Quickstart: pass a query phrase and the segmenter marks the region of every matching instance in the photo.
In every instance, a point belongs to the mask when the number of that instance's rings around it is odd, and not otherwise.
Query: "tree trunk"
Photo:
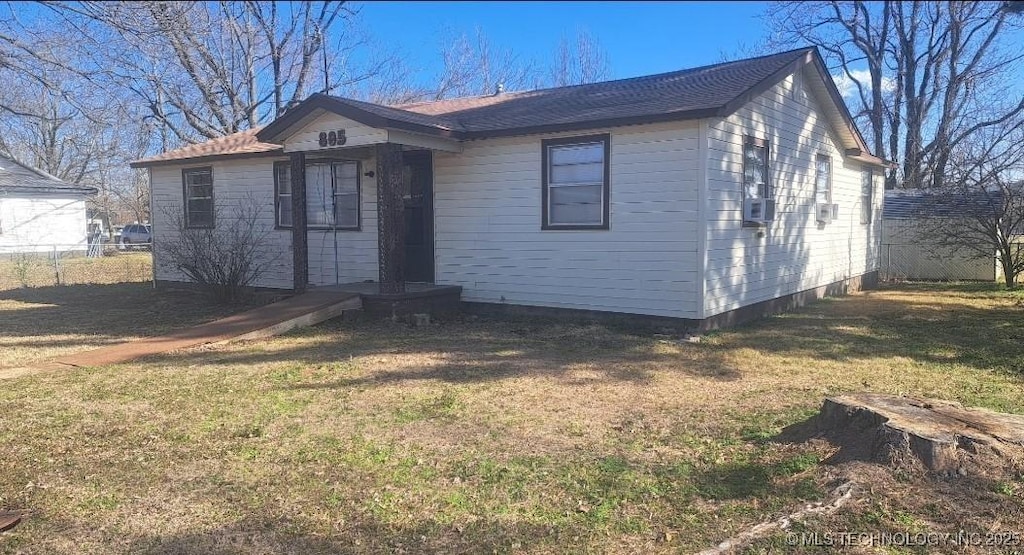
[[[1016,276],[1017,270],[1014,264],[1014,260],[1010,252],[1010,247],[1008,246],[1000,256],[1000,263],[1003,270],[1006,288],[1011,290],[1016,288]]]

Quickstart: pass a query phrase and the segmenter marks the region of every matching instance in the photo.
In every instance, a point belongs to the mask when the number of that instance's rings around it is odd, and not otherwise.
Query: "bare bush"
[[[256,281],[267,267],[277,256],[263,248],[271,229],[261,218],[261,205],[250,196],[228,209],[221,207],[215,209],[215,228],[199,228],[187,226],[184,215],[177,211],[166,211],[165,217],[177,231],[176,236],[167,236],[156,243],[158,257],[170,264],[195,283],[216,302],[228,304],[243,301]]]

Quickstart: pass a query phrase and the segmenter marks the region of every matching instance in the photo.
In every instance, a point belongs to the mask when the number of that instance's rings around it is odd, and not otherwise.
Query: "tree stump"
[[[879,462],[897,467],[915,467],[945,476],[964,476],[969,473],[995,477],[1019,473],[1024,467],[1024,416],[1003,413],[977,408],[966,408],[956,402],[868,393],[862,393],[826,398],[819,414],[806,424],[804,431],[825,437],[839,446],[840,450],[830,461],[863,460]]]

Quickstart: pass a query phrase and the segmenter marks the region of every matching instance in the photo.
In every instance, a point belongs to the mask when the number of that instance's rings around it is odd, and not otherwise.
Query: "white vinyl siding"
[[[465,301],[569,308],[691,318],[698,315],[698,121],[616,128],[594,132],[610,134],[610,225],[607,231],[542,230],[541,140],[549,138],[565,138],[565,134],[467,141],[461,154],[435,153],[435,238],[436,282],[462,286]]]
[[[260,253],[267,262],[264,271],[255,284],[260,287],[291,288],[293,284],[291,238],[291,229],[275,229],[274,176],[274,158],[250,158],[218,161],[211,163],[214,176],[214,195],[223,214],[230,214],[229,208],[252,199],[259,204],[258,222],[268,234]],[[361,205],[362,221],[361,231],[341,231],[329,229],[309,229],[308,236],[309,281],[315,285],[357,282],[377,278],[376,188],[374,179],[364,178],[361,183],[362,193]],[[185,277],[160,256],[159,242],[174,240],[176,233],[169,215],[182,214],[182,166],[163,166],[150,169],[153,205],[153,229],[155,244],[155,275],[158,280],[185,281]],[[365,166],[374,167],[373,159],[363,160]]]
[[[829,122],[818,108],[818,101],[800,87],[794,90],[794,76],[790,76],[728,117],[709,120],[708,139],[705,293],[703,297],[704,318],[755,303],[803,291],[877,270],[879,225],[862,226],[857,206],[861,201],[861,163],[846,158]],[[738,225],[742,218],[743,146],[745,136],[765,137],[769,142],[770,178],[776,201],[775,220],[768,226],[755,230]],[[828,225],[818,226],[815,215],[817,154],[827,154],[833,161],[831,170],[832,194],[830,201],[839,205],[839,217]],[[878,207],[881,199],[873,192],[872,205]]]
[[[364,145],[384,143],[388,141],[389,135],[387,130],[373,128],[338,115],[330,113],[324,113],[284,140],[283,147],[286,153],[301,151],[307,151],[307,157],[317,152],[329,153],[342,151],[337,148],[327,147],[321,147],[319,141],[319,133],[326,132],[344,130],[346,139],[344,147],[349,148]]]
[[[84,197],[11,192],[0,198],[0,221],[3,227],[0,233],[0,253],[17,253],[28,252],[49,253],[56,249],[60,251],[87,249],[87,230],[86,209]],[[178,189],[180,198],[180,173]]]

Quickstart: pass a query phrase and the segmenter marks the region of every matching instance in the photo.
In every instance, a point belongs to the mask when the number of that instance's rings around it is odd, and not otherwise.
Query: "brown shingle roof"
[[[256,155],[280,153],[283,147],[278,144],[260,142],[256,136],[261,128],[252,129],[209,140],[205,142],[187,146],[133,162],[131,167],[141,167],[185,160],[199,160],[230,155]]]
[[[459,139],[468,139],[593,128],[728,115],[796,69],[814,60],[829,79],[814,48],[803,48],[777,54],[654,75],[574,86],[390,106],[319,94],[315,94],[264,128],[235,134],[176,150],[133,163],[135,167],[213,156],[271,154],[280,152],[281,147],[273,143],[317,110],[327,110],[369,126],[398,129]],[[839,106],[846,108],[836,91],[832,91]],[[859,135],[849,116],[855,134]]]

